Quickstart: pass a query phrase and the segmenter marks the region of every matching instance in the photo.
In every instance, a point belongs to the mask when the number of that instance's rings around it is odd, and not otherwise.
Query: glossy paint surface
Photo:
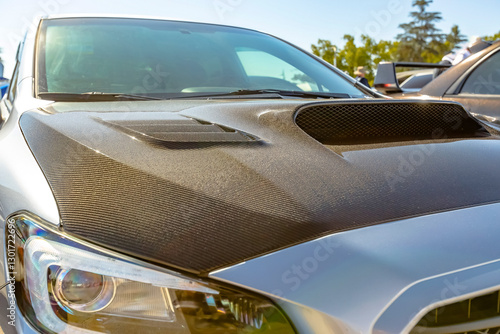
[[[287,313],[298,314],[299,327],[309,328],[315,320],[304,309],[314,310],[335,324],[363,333],[379,330],[385,333],[399,333],[438,302],[448,303],[458,298],[500,286],[500,249],[498,245],[500,204],[493,204],[435,214],[336,234],[296,246],[256,259],[212,273],[210,277],[246,287],[275,298]],[[332,333],[325,326],[324,333]]]

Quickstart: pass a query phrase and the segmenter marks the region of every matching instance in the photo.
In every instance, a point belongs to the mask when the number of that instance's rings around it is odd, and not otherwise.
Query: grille
[[[475,120],[470,117],[460,105],[452,103],[430,102],[368,101],[367,102],[318,104],[305,107],[296,112],[295,123],[308,134],[317,140],[325,144],[335,144],[358,143],[363,140],[373,142],[382,141],[428,139],[441,139],[451,137],[464,137],[477,136],[479,131],[486,131]]]
[[[441,333],[445,334],[466,333],[500,333],[500,290],[492,293],[480,296],[444,306],[435,309],[426,314],[419,322],[411,333]]]

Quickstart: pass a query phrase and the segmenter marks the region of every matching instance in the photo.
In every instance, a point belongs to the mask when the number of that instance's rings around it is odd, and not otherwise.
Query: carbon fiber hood
[[[322,144],[305,133],[294,122],[295,110],[312,101],[181,101],[78,103],[56,103],[46,110],[26,112],[20,120],[22,130],[53,191],[59,207],[63,228],[66,232],[137,257],[194,272],[203,273],[328,234],[404,218],[499,201],[500,176],[496,168],[500,163],[500,141],[494,136],[349,145]]]

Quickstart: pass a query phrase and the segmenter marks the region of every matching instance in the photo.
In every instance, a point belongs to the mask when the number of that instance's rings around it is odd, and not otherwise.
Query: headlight
[[[32,325],[42,330],[59,333],[164,333],[187,334],[236,333],[295,333],[291,325],[281,311],[269,300],[257,295],[207,282],[112,253],[106,250],[62,234],[54,228],[29,215],[19,215],[9,220],[9,233],[15,230],[17,259],[15,271],[17,272],[16,297],[21,310]]]

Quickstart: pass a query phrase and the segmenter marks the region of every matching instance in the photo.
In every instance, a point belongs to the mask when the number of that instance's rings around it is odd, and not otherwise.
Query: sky
[[[326,39],[341,47],[344,43],[342,37],[346,34],[354,35],[358,41],[361,34],[366,34],[376,39],[393,39],[401,30],[397,25],[410,21],[408,14],[412,9],[412,0],[227,0],[35,0],[0,0],[0,42],[1,54],[5,67],[4,76],[9,77],[13,69],[13,62],[17,46],[21,37],[37,16],[72,14],[118,14],[162,17],[190,21],[206,22],[251,28],[271,34],[284,39],[308,51],[318,39]],[[500,10],[500,0],[436,0],[428,7],[428,11],[440,11],[444,19],[437,26],[447,34],[454,24],[458,24],[463,34],[469,37],[491,35],[499,32],[498,17]]]

